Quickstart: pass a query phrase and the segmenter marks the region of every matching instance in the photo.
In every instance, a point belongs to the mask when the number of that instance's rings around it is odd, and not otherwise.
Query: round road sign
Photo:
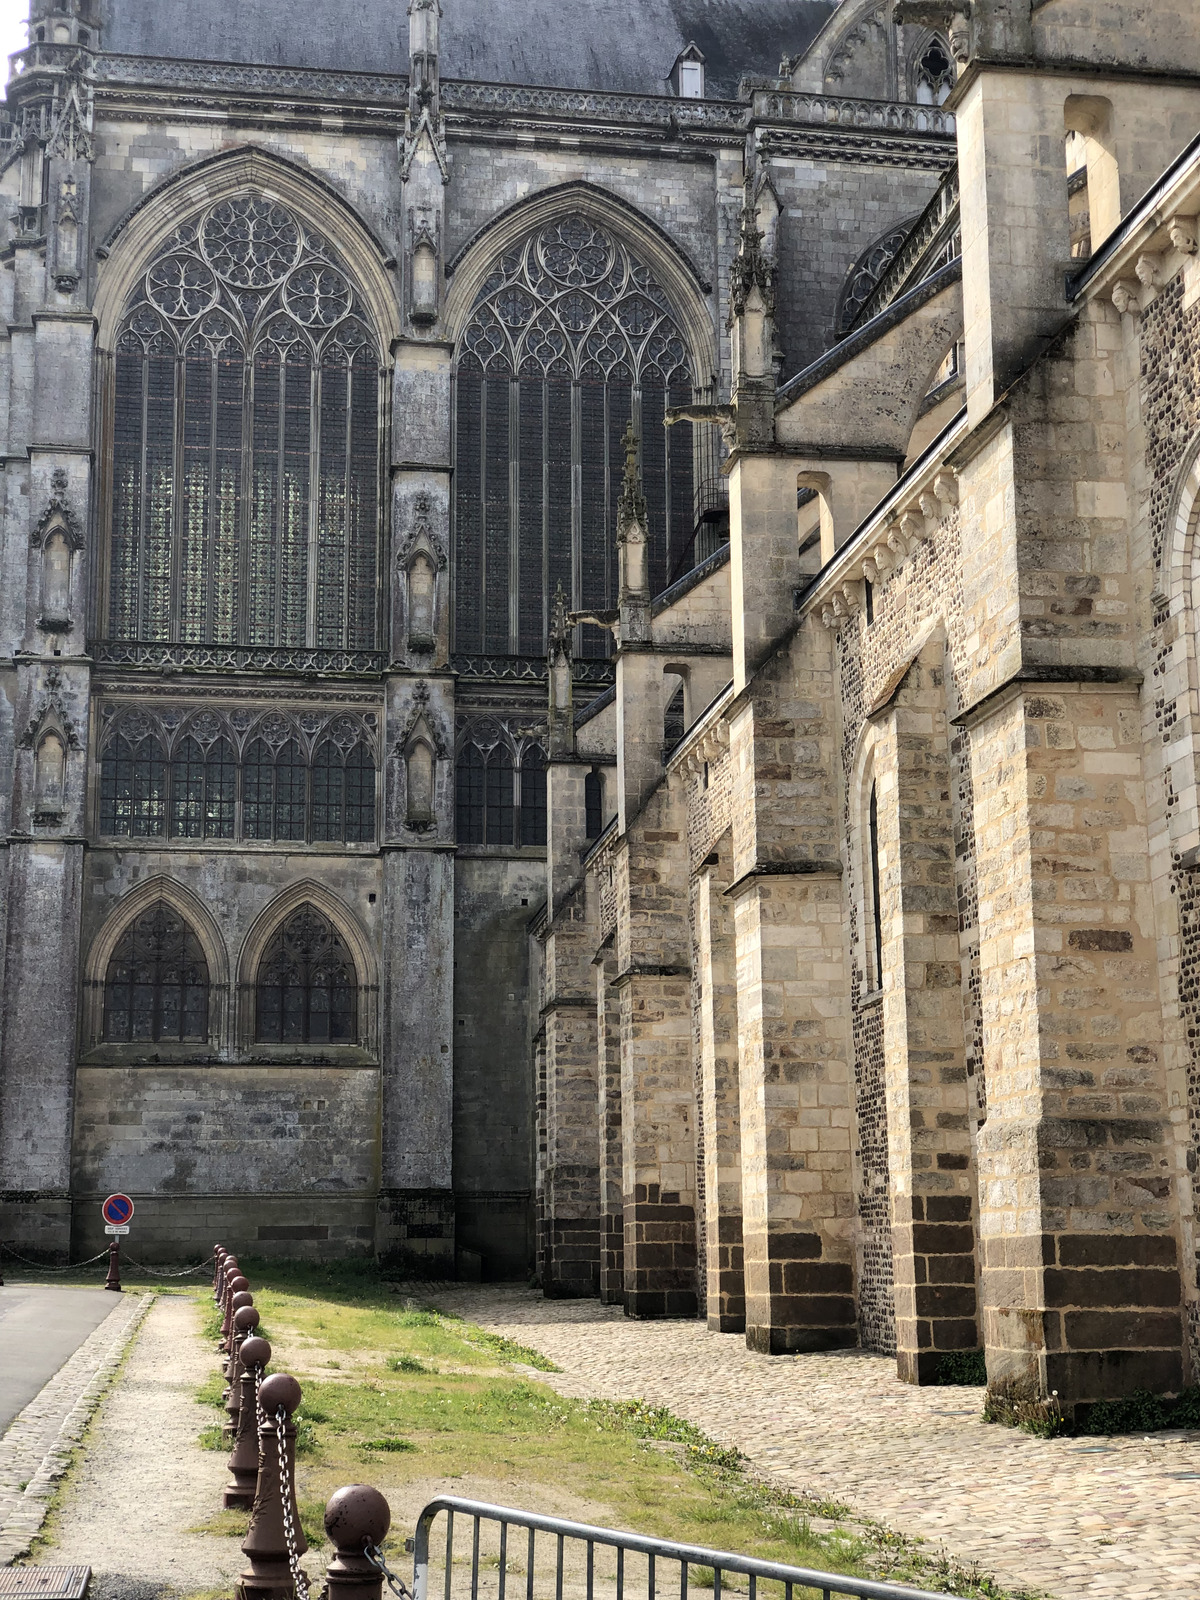
[[[128,1196],[118,1193],[109,1196],[102,1205],[102,1212],[105,1222],[112,1225],[123,1225],[128,1224],[134,1212],[134,1203]]]

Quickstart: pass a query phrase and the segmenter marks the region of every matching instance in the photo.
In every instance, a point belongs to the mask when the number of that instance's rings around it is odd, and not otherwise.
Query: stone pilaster
[[[1183,1382],[1178,1200],[1171,1162],[1159,1002],[1146,977],[1154,971],[1155,943],[1148,874],[1138,695],[1130,685],[1018,684],[982,705],[972,721],[988,1116],[979,1134],[982,1317],[990,1383],[1057,1394],[1065,1410],[1140,1388],[1172,1392]]]
[[[885,1065],[893,1228],[894,1291],[898,1373],[908,1382],[937,1382],[943,1352],[978,1346],[976,1313],[975,1178],[968,1108],[948,728],[945,701],[944,647],[940,637],[930,641],[909,670],[892,706],[881,717],[873,767],[877,800]]]
[[[600,1182],[600,1300],[606,1304],[622,1304],[624,1299],[624,1227],[620,1017],[619,992],[612,987],[618,969],[612,944],[607,941],[594,959],[596,990],[596,1027],[598,1070],[598,1122]]]
[[[738,1020],[731,904],[726,894],[731,874],[728,848],[720,861],[702,868],[694,884],[701,1083],[704,1130],[704,1186],[707,1304],[707,1323],[715,1332],[745,1331],[745,1291],[742,1236],[741,1150],[737,1041]]]

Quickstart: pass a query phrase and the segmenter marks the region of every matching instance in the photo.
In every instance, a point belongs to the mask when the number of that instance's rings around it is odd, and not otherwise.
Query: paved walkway
[[[96,1328],[117,1306],[116,1296],[102,1289],[70,1288],[31,1284],[0,1285],[0,1434]]]
[[[755,1465],[794,1491],[836,1499],[906,1535],[923,1537],[1012,1587],[1038,1588],[1063,1600],[1182,1600],[1200,1595],[1200,1432],[1102,1440],[1042,1440],[979,1421],[982,1389],[916,1388],[897,1382],[893,1360],[857,1352],[784,1358],[751,1354],[740,1336],[711,1334],[698,1322],[633,1322],[594,1301],[547,1301],[527,1289],[438,1289],[433,1302],[540,1350],[564,1370],[546,1379],[566,1395],[642,1398],[669,1406],[723,1442],[738,1446]]]
[[[195,1402],[195,1390],[213,1373],[214,1353],[199,1337],[195,1299],[165,1296],[157,1300],[146,1319],[118,1383],[107,1396],[86,1453],[70,1477],[51,1529],[52,1542],[38,1553],[38,1564],[60,1566],[86,1562],[94,1568],[90,1600],[146,1600],[166,1594],[226,1589],[228,1593],[245,1560],[235,1539],[190,1531],[210,1521],[219,1507],[228,1467],[225,1454],[197,1449],[197,1435],[219,1414]]]
[[[52,1373],[17,1415],[0,1440],[0,1568],[25,1554],[41,1528],[58,1483],[151,1300],[134,1292],[118,1296],[87,1290],[44,1289],[39,1286],[32,1301],[13,1301],[12,1323],[0,1342],[0,1357],[14,1396],[48,1371]],[[39,1306],[52,1323],[57,1315],[44,1296],[100,1293],[103,1318],[88,1333],[78,1325],[85,1315],[64,1309],[48,1354],[38,1348],[37,1331],[21,1327],[31,1308]],[[17,1373],[6,1371],[11,1362],[17,1364]],[[73,1354],[63,1349],[75,1340]],[[6,1298],[17,1291],[4,1289]],[[9,1337],[20,1331],[20,1340]]]

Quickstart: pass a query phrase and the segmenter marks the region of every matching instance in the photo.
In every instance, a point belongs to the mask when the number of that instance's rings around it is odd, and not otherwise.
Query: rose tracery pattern
[[[150,264],[127,304],[115,352],[113,524],[108,603],[109,637],[146,643],[371,650],[377,639],[381,349],[351,275],[324,235],[310,230],[282,204],[248,192],[223,201],[176,228]]]

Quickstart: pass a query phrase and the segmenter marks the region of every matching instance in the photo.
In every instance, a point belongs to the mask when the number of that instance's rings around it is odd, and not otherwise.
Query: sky
[[[8,74],[8,56],[25,45],[27,41],[25,23],[28,13],[28,0],[0,0],[0,81],[6,81]]]

